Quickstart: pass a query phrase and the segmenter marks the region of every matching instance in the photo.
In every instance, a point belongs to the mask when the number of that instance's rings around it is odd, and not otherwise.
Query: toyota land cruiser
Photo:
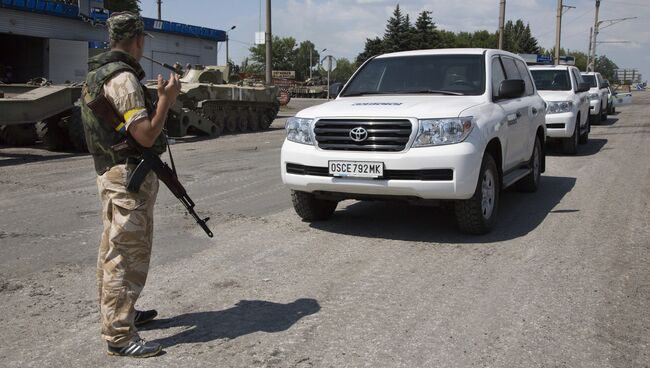
[[[281,173],[283,181],[291,190],[294,209],[306,221],[325,220],[332,215],[339,201],[347,199],[366,200],[389,199],[449,201],[453,203],[458,226],[462,232],[481,234],[492,230],[496,220],[501,190],[514,184],[521,190],[531,192],[537,190],[545,164],[545,103],[537,93],[528,68],[520,57],[505,51],[487,49],[441,49],[401,52],[382,55],[370,59],[359,68],[334,101],[300,111],[295,117],[287,120],[286,129],[287,136],[281,151]]]

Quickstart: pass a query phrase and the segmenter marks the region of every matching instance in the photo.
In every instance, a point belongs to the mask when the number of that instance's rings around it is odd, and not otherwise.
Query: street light
[[[229,38],[228,33],[232,30],[236,28],[236,26],[234,25],[227,31],[226,32],[226,64],[228,64],[229,60],[229,51],[228,42]]]
[[[312,52],[313,48],[314,47],[310,48],[310,57],[309,62],[310,60],[309,71],[309,77],[311,80],[312,76],[312,70],[313,66],[312,61]],[[325,48],[319,52],[321,52],[321,53],[326,51],[327,49]]]

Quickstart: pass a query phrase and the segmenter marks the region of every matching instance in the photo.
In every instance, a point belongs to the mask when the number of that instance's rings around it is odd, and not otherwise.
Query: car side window
[[[525,92],[526,96],[529,96],[534,94],[534,90],[533,83],[531,79],[530,74],[526,65],[526,64],[519,60],[516,60],[516,65],[523,80],[524,80],[525,86]]]
[[[492,60],[492,79],[491,83],[492,87],[492,94],[493,98],[498,97],[499,91],[499,87],[502,81],[506,79],[505,73],[499,57],[494,57]]]
[[[581,83],[585,83],[584,82],[581,75],[576,69],[573,69],[571,70],[574,77],[575,83],[575,85],[574,90],[577,91]]]
[[[505,70],[506,76],[508,80],[518,79],[522,79],[522,78],[516,65],[514,59],[507,57],[501,57],[502,62]]]

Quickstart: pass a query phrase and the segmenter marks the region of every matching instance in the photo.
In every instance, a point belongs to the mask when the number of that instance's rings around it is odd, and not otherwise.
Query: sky
[[[298,43],[310,39],[318,50],[327,49],[322,55],[328,54],[338,58],[343,57],[352,60],[362,51],[367,38],[382,37],[388,19],[397,5],[414,21],[422,10],[429,10],[437,27],[454,32],[484,30],[494,31],[498,28],[499,0],[287,0],[272,0],[272,33],[281,37],[294,37]],[[238,64],[249,56],[249,49],[254,42],[255,32],[265,30],[265,0],[162,0],[162,19],[223,30],[236,26],[229,34],[229,57]],[[650,0],[601,0],[599,20],[608,20],[629,17],[638,17],[604,28],[604,23],[598,36],[597,54],[605,54],[621,68],[639,68],[644,80],[650,79]],[[506,20],[521,19],[530,25],[533,34],[543,48],[552,48],[555,43],[555,32],[557,0],[506,0]],[[561,47],[586,52],[588,48],[590,27],[594,24],[595,0],[564,0],[564,5],[575,6],[563,15]],[[157,18],[157,0],[141,0],[142,15]],[[225,43],[220,43],[219,64],[225,63]]]

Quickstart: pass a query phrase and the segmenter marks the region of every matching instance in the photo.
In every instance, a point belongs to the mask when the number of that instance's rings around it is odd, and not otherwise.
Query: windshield
[[[485,90],[485,72],[483,55],[422,55],[420,56],[405,56],[373,59],[360,70],[349,83],[342,96],[354,96],[370,94],[413,94],[420,93],[467,95],[482,95]]]
[[[594,75],[587,75],[583,74],[582,77],[585,83],[587,83],[591,86],[589,87],[597,87],[596,82]]]
[[[532,69],[531,72],[537,88],[538,90],[561,91],[571,90],[571,83],[569,74],[567,70],[538,70]]]

